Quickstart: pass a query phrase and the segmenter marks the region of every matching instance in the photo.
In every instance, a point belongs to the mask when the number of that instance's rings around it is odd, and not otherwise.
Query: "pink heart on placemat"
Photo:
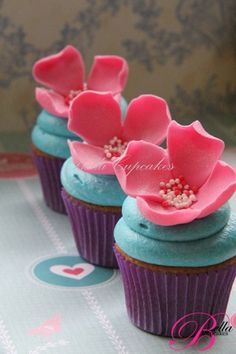
[[[79,264],[75,264],[74,266],[62,265],[55,265],[51,267],[50,266],[50,271],[55,274],[58,275],[69,278],[73,279],[80,280],[90,274],[96,268],[92,265],[87,263],[81,263]]]
[[[59,332],[61,327],[61,320],[60,316],[56,315],[47,320],[37,327],[33,328],[30,332],[31,335],[35,335],[50,336],[54,333]]]
[[[63,273],[64,272],[69,274],[78,275],[84,271],[84,269],[79,267],[78,268],[74,268],[74,269],[69,268],[63,269]]]

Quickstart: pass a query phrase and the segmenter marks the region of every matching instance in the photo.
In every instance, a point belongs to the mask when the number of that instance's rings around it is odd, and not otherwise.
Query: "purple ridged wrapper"
[[[66,214],[65,207],[61,195],[61,191],[62,187],[60,179],[60,172],[63,164],[65,160],[60,158],[55,157],[51,157],[44,155],[38,154],[33,149],[32,154],[33,159],[38,171],[40,179],[43,194],[46,205],[53,210],[60,213]]]
[[[196,273],[178,273],[153,270],[134,263],[122,255],[116,247],[114,249],[122,276],[127,310],[129,318],[133,324],[143,330],[157,335],[177,338],[192,336],[195,327],[193,323],[185,326],[180,334],[180,326],[190,320],[196,320],[198,329],[210,317],[201,313],[213,315],[222,314],[215,317],[218,327],[224,318],[231,290],[236,273],[236,264],[226,266],[219,269]],[[186,315],[195,313],[199,314],[190,316],[179,322],[172,334],[172,329],[177,320]],[[211,327],[214,322],[210,321],[205,328]]]
[[[114,252],[113,253],[114,238],[113,234],[115,225],[121,217],[121,212],[103,211],[95,207],[89,207],[88,203],[81,202],[77,199],[73,198],[62,188],[62,196],[65,204],[66,210],[70,220],[74,237],[78,251],[82,257],[91,263],[96,265],[113,268],[118,268],[118,266]]]

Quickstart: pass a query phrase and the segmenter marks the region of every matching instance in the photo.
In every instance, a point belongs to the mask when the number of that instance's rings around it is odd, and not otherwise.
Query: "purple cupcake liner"
[[[115,225],[121,217],[121,213],[116,213],[108,211],[104,212],[98,209],[89,207],[77,200],[75,203],[63,188],[62,191],[62,195],[71,224],[73,233],[77,248],[81,256],[88,261],[93,264],[106,267],[118,268],[117,261],[113,251],[114,239],[113,233]]]
[[[60,158],[43,156],[32,151],[32,155],[39,174],[42,190],[45,202],[49,208],[50,207],[53,210],[60,213],[66,214],[65,207],[61,195],[61,191],[62,187],[60,179],[60,172],[63,164],[65,160]]]
[[[129,318],[134,325],[145,331],[158,335],[170,337],[187,337],[192,335],[195,328],[193,323],[187,325],[186,322],[191,320],[197,322],[197,328],[204,324],[209,316],[203,314],[219,315],[215,317],[218,327],[224,318],[231,290],[236,273],[236,265],[228,265],[223,268],[202,273],[177,273],[152,270],[135,264],[128,260],[115,248],[114,249],[122,276],[127,310]],[[172,334],[172,329],[177,320],[180,320],[183,316],[187,315],[195,313],[195,315],[191,315],[180,321]],[[210,321],[205,328],[210,328],[214,322]],[[180,333],[180,325],[186,324]]]

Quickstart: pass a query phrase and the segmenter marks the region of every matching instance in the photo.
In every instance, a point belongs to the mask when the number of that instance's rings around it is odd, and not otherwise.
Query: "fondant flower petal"
[[[64,101],[64,97],[56,92],[41,88],[36,88],[35,95],[36,99],[41,106],[49,113],[56,116],[60,117],[64,117],[68,118],[69,108],[65,103]]]
[[[109,143],[110,140],[115,136],[120,137],[122,132],[121,117],[121,110],[119,105],[110,93],[105,94],[91,91],[85,91],[76,97],[72,102],[70,109],[68,126],[71,131],[77,134],[87,142],[93,145],[102,146]]]
[[[119,93],[115,94],[114,93],[113,98],[120,104],[121,103],[122,95]]]
[[[75,141],[70,141],[68,142],[70,149],[71,153],[73,162],[78,168],[83,170],[89,173],[100,174],[114,174],[113,166],[111,161],[105,159],[104,152],[102,148],[95,146],[82,143]]]
[[[117,56],[112,56],[106,55],[108,56],[95,56],[94,60],[88,79],[88,89],[96,91],[117,93],[121,92],[125,87],[128,75],[128,65],[125,59],[121,57]]]
[[[229,200],[229,199],[236,190],[236,171],[231,167],[222,161],[218,161],[212,173],[204,185],[200,189],[197,196],[198,201],[192,205],[192,208],[196,208],[201,210],[200,217],[205,217],[219,208]]]
[[[64,48],[63,50],[56,54],[43,58],[39,60],[34,64],[33,71],[33,75],[36,81],[62,94],[68,94],[70,90],[82,90],[84,82],[84,66],[82,58],[79,52],[74,47],[69,45]]]
[[[196,121],[190,125],[186,126],[182,126],[174,121],[172,121],[169,126],[167,140],[170,161],[174,164],[174,175],[177,177],[183,175],[188,184],[192,186],[196,186],[198,188],[205,182],[212,172],[215,165],[222,153],[224,148],[224,142],[217,138],[208,134],[203,128],[200,122]]]
[[[171,120],[170,112],[166,101],[159,97],[152,95],[142,95],[137,98],[132,100],[128,107],[124,124],[124,138],[129,141],[132,140],[144,140],[156,144],[160,144],[164,139],[166,135],[168,126]]]
[[[178,210],[173,207],[165,208],[160,204],[152,200],[145,199],[141,197],[137,197],[137,205],[140,211],[145,218],[154,223],[159,225],[166,226],[189,223],[198,217],[200,212],[198,209],[182,209]]]
[[[129,143],[124,154],[114,162],[114,170],[121,186],[125,193],[131,196],[141,196],[158,200],[160,200],[159,193],[160,187],[159,185],[161,181],[168,181],[171,177],[171,173],[166,151],[160,147],[143,141],[133,141]]]

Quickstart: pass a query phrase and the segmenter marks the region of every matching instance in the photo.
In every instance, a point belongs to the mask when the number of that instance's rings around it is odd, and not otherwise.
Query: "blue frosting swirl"
[[[222,229],[227,223],[229,219],[230,215],[230,208],[228,203],[207,217],[201,219],[197,219],[190,223],[172,226],[161,226],[153,223],[144,218],[137,207],[136,198],[127,197],[124,202],[122,208],[122,212],[124,220],[129,227],[133,230],[147,237],[165,241],[191,241],[200,239],[208,237],[214,234]]]
[[[115,175],[99,175],[87,173],[82,170],[77,168],[74,164],[71,157],[65,161],[61,170],[61,181],[63,186],[68,193],[72,196],[83,201],[94,204],[104,206],[121,206],[126,196],[121,188],[117,179]]]
[[[70,152],[69,147],[67,141],[68,139],[82,141],[79,137],[72,133],[67,129],[67,124],[68,120],[64,118],[57,117],[50,114],[47,111],[43,110],[39,115],[31,136],[33,144],[40,150],[48,154],[61,158],[65,159],[70,156]]]
[[[196,220],[190,223],[168,227],[154,224],[145,219],[138,210],[135,199],[128,197],[124,202],[122,210],[123,216],[116,225],[114,233],[116,242],[122,250],[130,256],[137,259],[148,263],[166,266],[199,267],[212,265],[220,263],[236,255],[236,216],[230,213],[230,209],[228,203],[214,213],[202,219]]]
[[[122,117],[123,121],[125,118],[125,116],[127,109],[128,104],[126,100],[123,96],[121,96],[120,107],[121,107]]]

